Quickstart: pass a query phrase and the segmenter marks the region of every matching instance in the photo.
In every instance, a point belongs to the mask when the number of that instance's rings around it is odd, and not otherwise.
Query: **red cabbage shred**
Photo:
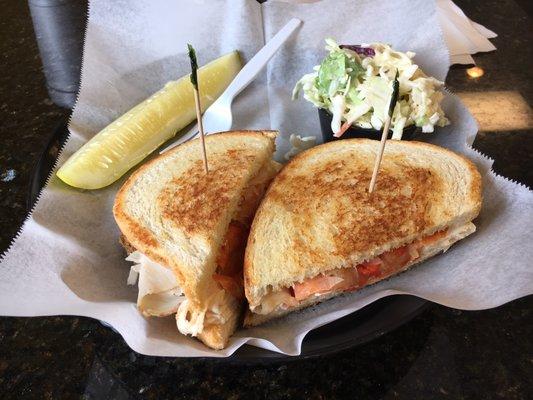
[[[369,57],[373,57],[375,54],[375,50],[369,47],[365,47],[358,45],[341,45],[338,47],[351,50],[360,55],[363,55]]]

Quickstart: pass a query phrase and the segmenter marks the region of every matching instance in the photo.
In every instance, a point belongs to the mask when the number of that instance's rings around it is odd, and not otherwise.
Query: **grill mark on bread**
[[[162,190],[157,199],[157,203],[163,218],[172,221],[174,225],[191,235],[213,229],[225,211],[225,206],[230,200],[230,190],[242,180],[243,169],[238,166],[249,162],[255,158],[245,149],[229,149],[224,155],[209,162],[209,171],[207,175],[203,168],[202,160],[196,160],[190,168],[180,176],[174,179]]]
[[[395,164],[402,163],[401,156],[387,161],[380,172],[377,183],[377,189],[371,196],[367,191],[372,172],[369,168],[352,167],[342,160],[322,163],[310,174],[291,176],[290,180],[282,173],[278,178],[278,184],[269,192],[269,199],[285,209],[290,213],[293,226],[300,228],[297,235],[291,239],[292,245],[300,260],[312,264],[320,264],[324,257],[324,249],[320,246],[315,249],[310,244],[317,243],[311,239],[316,233],[329,236],[334,246],[330,249],[331,254],[347,258],[354,251],[364,251],[370,246],[376,246],[393,238],[404,237],[422,232],[432,224],[429,212],[432,193],[438,193],[440,184],[436,174],[427,168],[417,168],[402,164],[401,173]],[[302,190],[309,201],[302,203]],[[322,217],[327,223],[321,223]]]

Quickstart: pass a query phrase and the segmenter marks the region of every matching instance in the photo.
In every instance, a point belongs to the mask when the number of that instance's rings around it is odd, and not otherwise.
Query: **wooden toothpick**
[[[374,167],[368,191],[371,193],[374,191],[375,186],[379,169],[381,163],[388,134],[395,106],[398,98],[399,93],[398,70],[396,73],[395,79],[393,82],[393,89],[389,105],[388,113],[385,119],[380,143],[380,147],[379,151],[375,160]]]
[[[197,72],[198,67],[197,62],[195,51],[192,45],[188,44],[188,54],[190,59],[191,67],[191,72],[190,79],[193,86],[196,113],[202,148],[204,165],[206,175],[209,171],[206,150],[205,141],[205,137],[203,127],[202,119],[200,98],[199,94]]]

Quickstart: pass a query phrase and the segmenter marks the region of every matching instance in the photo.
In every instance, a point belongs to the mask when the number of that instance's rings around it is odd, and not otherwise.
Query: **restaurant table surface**
[[[433,305],[411,321],[371,342],[341,353],[313,360],[289,360],[273,365],[238,365],[212,360],[160,358],[139,355],[131,351],[119,335],[94,319],[67,316],[28,318],[0,318],[0,399],[40,398],[134,399],[141,398],[208,398],[329,399],[333,398],[384,399],[533,399],[533,295],[490,310],[469,312]],[[533,137],[531,107],[533,96],[533,83],[531,3],[517,0],[456,1],[469,17],[495,31],[499,36],[492,40],[498,51],[473,56],[485,75],[476,79],[468,77],[465,67],[452,67],[446,80],[447,88],[461,96],[479,122],[481,128],[474,143],[475,148],[495,159],[494,168],[499,174],[533,187]],[[3,17],[0,24],[0,251],[7,249],[27,215],[27,200],[31,172],[58,122],[68,117],[70,111],[54,104],[49,97],[27,2],[19,0],[0,0]],[[73,57],[70,67],[79,70],[79,59]],[[80,19],[85,16],[84,7],[80,7]],[[70,37],[73,46],[80,46]]]

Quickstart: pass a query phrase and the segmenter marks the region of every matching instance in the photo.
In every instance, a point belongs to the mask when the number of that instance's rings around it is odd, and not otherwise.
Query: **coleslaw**
[[[436,126],[444,126],[450,124],[440,105],[444,95],[442,91],[444,83],[425,74],[412,60],[416,53],[395,51],[389,45],[382,43],[375,43],[367,45],[339,45],[332,39],[326,39],[326,49],[330,52],[320,65],[314,67],[314,71],[303,76],[297,83],[293,91],[294,100],[302,90],[304,98],[320,108],[328,110],[332,115],[331,129],[335,133],[342,133],[352,125],[364,128],[380,130],[386,118],[389,100],[392,92],[392,83],[397,71],[399,75],[399,97],[392,116],[391,127],[394,139],[400,139],[404,128],[412,125],[421,128],[422,132],[433,132]]]

